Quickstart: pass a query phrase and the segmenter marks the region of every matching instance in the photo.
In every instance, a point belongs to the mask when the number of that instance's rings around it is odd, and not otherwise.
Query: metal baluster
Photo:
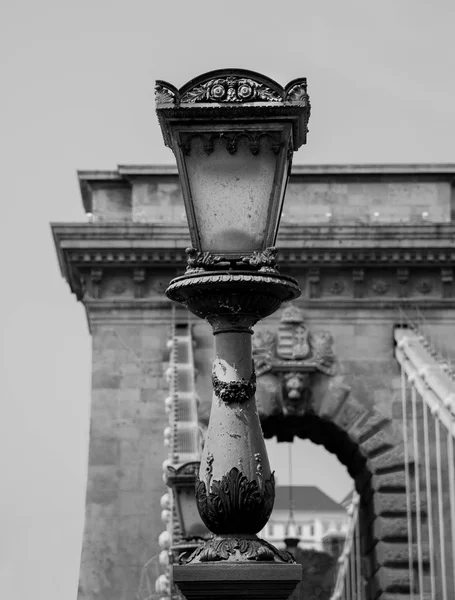
[[[350,567],[350,553],[348,553],[346,557],[346,561],[345,582],[345,586],[346,596],[348,600],[352,600],[351,589],[351,582],[349,577]]]
[[[437,476],[438,502],[439,522],[440,550],[441,568],[442,600],[448,600],[447,591],[447,579],[445,549],[445,541],[444,537],[445,533],[444,526],[443,503],[442,473],[441,454],[440,424],[439,417],[439,409],[436,409],[431,412],[435,416],[436,450]]]
[[[408,436],[407,415],[407,383],[403,367],[402,369],[401,375],[402,391],[402,409],[403,431],[404,448],[405,470],[406,500],[408,539],[408,565],[410,580],[410,600],[414,600],[414,578],[412,552],[412,522],[410,481],[409,464]]]
[[[452,577],[455,578],[455,475],[454,454],[453,425],[452,430],[447,432],[448,467],[449,469],[449,486],[450,508],[451,527],[452,545],[452,560],[453,572]]]
[[[357,569],[357,584],[358,594],[359,600],[363,600],[362,577],[362,573],[361,569],[362,569],[361,555],[360,534],[360,525],[358,519],[357,521],[355,532],[356,557]]]
[[[352,600],[358,600],[357,595],[356,589],[356,585],[355,568],[356,568],[355,561],[355,553],[354,544],[355,538],[353,538],[353,542],[351,546],[350,557],[350,575],[349,573],[351,584],[351,590]]]
[[[433,521],[431,473],[430,456],[429,430],[428,425],[428,408],[423,397],[422,396],[423,412],[424,436],[425,472],[426,486],[427,510],[429,546],[430,570],[431,599],[436,600],[435,581],[435,551],[434,540]]]
[[[414,470],[415,486],[416,508],[417,540],[418,575],[419,583],[419,590],[422,595],[423,591],[424,585],[422,543],[422,530],[421,511],[420,488],[420,475],[419,470],[420,466],[419,461],[419,446],[417,422],[417,393],[415,387],[412,386],[411,391],[413,434],[414,456]],[[414,560],[412,556],[410,560]]]

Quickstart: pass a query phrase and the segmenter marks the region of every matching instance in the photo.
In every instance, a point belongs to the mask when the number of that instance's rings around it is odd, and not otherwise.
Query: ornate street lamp
[[[274,479],[269,464],[255,401],[256,386],[251,347],[252,326],[258,321],[276,311],[283,302],[299,297],[300,291],[296,280],[277,272],[275,243],[293,152],[305,143],[310,109],[305,79],[294,80],[284,88],[268,77],[246,70],[219,70],[200,76],[178,89],[162,80],[156,83],[156,107],[165,142],[176,156],[193,247],[187,250],[188,266],[185,275],[172,280],[166,292],[169,298],[184,305],[193,313],[208,320],[215,336],[216,352],[212,375],[214,392],[211,412],[196,490],[196,498],[201,518],[215,536],[197,549],[184,565],[174,567],[174,580],[187,598],[219,597],[230,598],[287,598],[301,578],[301,569],[288,553],[281,552],[256,536],[268,521],[274,503]]]

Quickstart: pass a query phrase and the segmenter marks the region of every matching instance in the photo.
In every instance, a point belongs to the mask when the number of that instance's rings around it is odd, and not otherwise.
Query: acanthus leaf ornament
[[[219,480],[211,480],[210,485],[200,479],[196,483],[196,499],[201,518],[210,531],[216,534],[233,534],[238,533],[255,534],[263,528],[267,522],[273,509],[275,483],[273,474],[263,482],[261,487],[256,479],[249,481],[245,474],[236,467],[232,467],[230,471]]]
[[[231,536],[216,536],[206,544],[197,548],[193,554],[189,557],[186,563],[229,561],[234,562],[243,562],[248,561],[288,563],[292,564],[295,562],[291,554],[286,551],[278,550],[266,541],[261,539],[256,536],[241,537]]]

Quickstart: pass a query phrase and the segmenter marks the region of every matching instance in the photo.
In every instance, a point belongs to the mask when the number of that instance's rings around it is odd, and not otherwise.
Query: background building
[[[324,537],[330,533],[345,534],[347,526],[347,517],[346,510],[318,488],[314,486],[292,486],[293,523],[290,522],[290,503],[291,499],[290,486],[277,486],[273,512],[267,525],[259,535],[280,548],[285,548],[284,538],[292,536],[300,538],[299,547],[303,549],[313,549],[322,551]]]

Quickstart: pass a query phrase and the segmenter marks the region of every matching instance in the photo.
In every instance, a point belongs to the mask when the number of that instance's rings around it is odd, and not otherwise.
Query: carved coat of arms
[[[291,305],[283,311],[279,327],[276,332],[269,330],[259,330],[253,337],[253,356],[258,379],[257,398],[259,411],[262,417],[280,414],[288,415],[295,414],[303,414],[311,409],[311,373],[321,372],[329,376],[336,375],[336,359],[332,348],[333,339],[329,332],[312,332],[306,327],[302,310]]]

